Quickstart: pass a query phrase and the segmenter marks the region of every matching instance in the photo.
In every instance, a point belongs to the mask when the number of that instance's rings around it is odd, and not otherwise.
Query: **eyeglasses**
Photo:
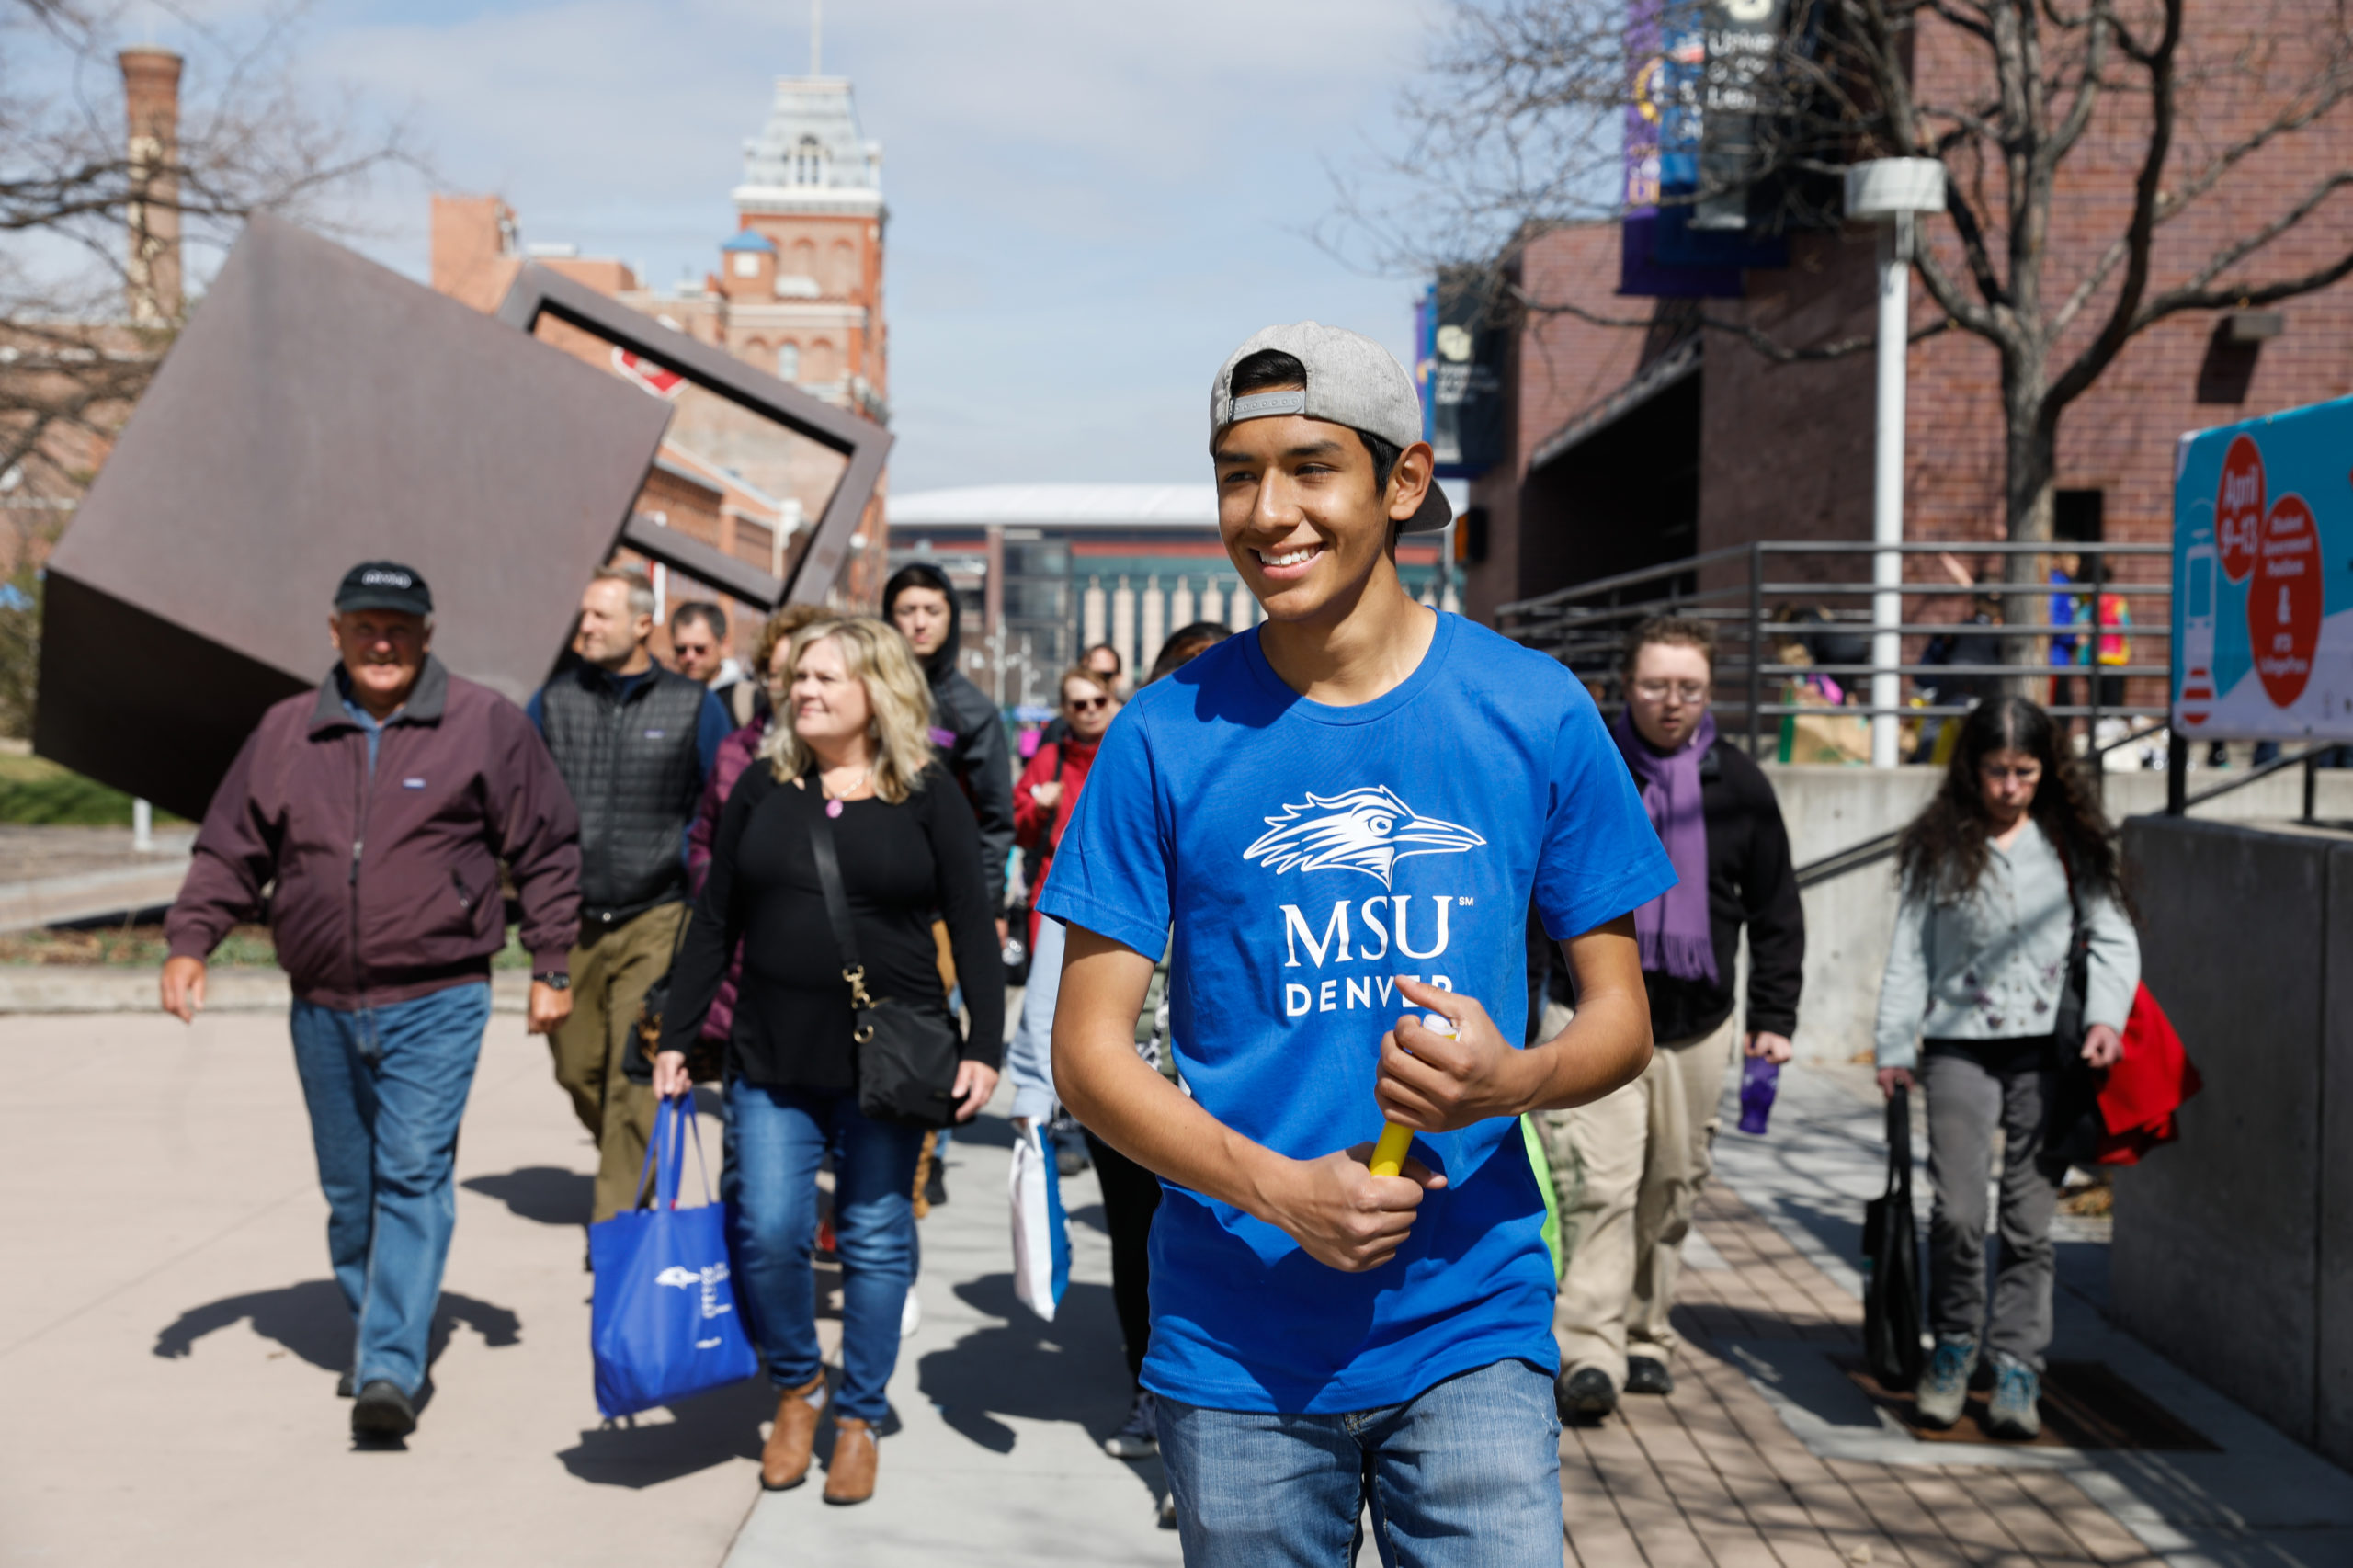
[[[1099,697],[1093,699],[1064,698],[1064,706],[1074,713],[1084,713],[1108,707],[1111,699],[1108,697]]]
[[[1708,692],[1708,685],[1697,682],[1669,682],[1654,680],[1633,682],[1633,691],[1644,700],[1655,702],[1664,701],[1671,696],[1682,702],[1695,704],[1704,700]]]

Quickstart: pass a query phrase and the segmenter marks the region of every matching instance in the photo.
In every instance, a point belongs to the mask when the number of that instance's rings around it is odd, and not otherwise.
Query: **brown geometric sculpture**
[[[835,406],[716,347],[703,344],[574,280],[537,266],[525,267],[503,301],[497,319],[529,335],[549,316],[610,345],[838,455],[846,464],[823,506],[811,537],[782,579],[632,512],[622,529],[619,543],[746,602],[771,609],[788,603],[821,604],[838,576],[853,534],[878,484],[893,438],[882,426]]]
[[[333,665],[325,621],[335,584],[355,561],[387,557],[416,567],[437,598],[435,650],[452,669],[521,701],[545,679],[570,627],[583,581],[620,543],[671,414],[665,403],[618,379],[494,320],[280,221],[255,219],[165,361],[48,564],[35,749],[41,755],[184,815],[197,816],[265,707],[317,682]],[[770,380],[759,403],[812,404],[767,411],[847,455],[849,463],[790,590],[821,597],[842,553],[819,549],[844,506],[852,526],[871,493],[888,436]],[[741,597],[776,603],[788,588],[681,539],[651,554]],[[574,301],[542,269],[527,268],[517,289],[617,336],[640,323],[663,340],[677,337],[609,301]],[[719,366],[680,366],[702,381],[726,381]],[[642,350],[665,360],[678,350],[664,340]]]

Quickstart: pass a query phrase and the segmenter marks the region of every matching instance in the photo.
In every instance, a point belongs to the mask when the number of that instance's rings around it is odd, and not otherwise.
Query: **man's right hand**
[[[1884,1098],[1892,1098],[1896,1087],[1913,1088],[1915,1082],[1913,1072],[1907,1068],[1897,1067],[1878,1069],[1877,1079]]]
[[[1398,1176],[1375,1176],[1368,1168],[1374,1146],[1370,1142],[1313,1160],[1292,1163],[1285,1190],[1275,1196],[1268,1217],[1316,1260],[1338,1270],[1362,1273],[1389,1262],[1407,1236],[1424,1191],[1443,1188],[1446,1180],[1410,1157]]]
[[[192,1022],[194,1017],[205,1005],[207,966],[204,960],[185,956],[168,958],[162,970],[160,987],[162,1008],[185,1022]]]

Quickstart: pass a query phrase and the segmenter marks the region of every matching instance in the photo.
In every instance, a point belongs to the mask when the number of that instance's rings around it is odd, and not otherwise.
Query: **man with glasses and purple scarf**
[[[1638,1080],[1588,1106],[1540,1114],[1556,1163],[1574,1163],[1583,1180],[1563,1211],[1564,1239],[1574,1237],[1555,1313],[1563,1362],[1556,1392],[1562,1414],[1598,1417],[1614,1409],[1620,1392],[1669,1394],[1676,1337],[1669,1322],[1680,1248],[1710,1166],[1719,1102],[1736,1037],[1747,1055],[1778,1063],[1790,1060],[1803,963],[1803,917],[1784,824],[1771,784],[1744,751],[1719,738],[1711,710],[1713,635],[1704,621],[1656,617],[1631,633],[1621,671],[1628,701],[1610,727],[1679,880],[1672,889],[1635,910],[1636,933],[1656,1046],[1649,1067]],[[1748,927],[1751,964],[1744,1021],[1733,990],[1742,926]]]

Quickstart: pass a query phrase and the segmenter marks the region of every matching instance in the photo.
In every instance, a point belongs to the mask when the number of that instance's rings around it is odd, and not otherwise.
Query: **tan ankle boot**
[[[861,1503],[870,1498],[875,1489],[879,1460],[877,1446],[869,1421],[843,1416],[836,1421],[837,1434],[828,1467],[824,1499],[827,1504],[847,1505]]]
[[[822,1399],[813,1404],[812,1398],[823,1394],[824,1380],[823,1371],[802,1387],[782,1392],[771,1434],[762,1450],[760,1479],[763,1489],[781,1492],[804,1483],[810,1464]]]

